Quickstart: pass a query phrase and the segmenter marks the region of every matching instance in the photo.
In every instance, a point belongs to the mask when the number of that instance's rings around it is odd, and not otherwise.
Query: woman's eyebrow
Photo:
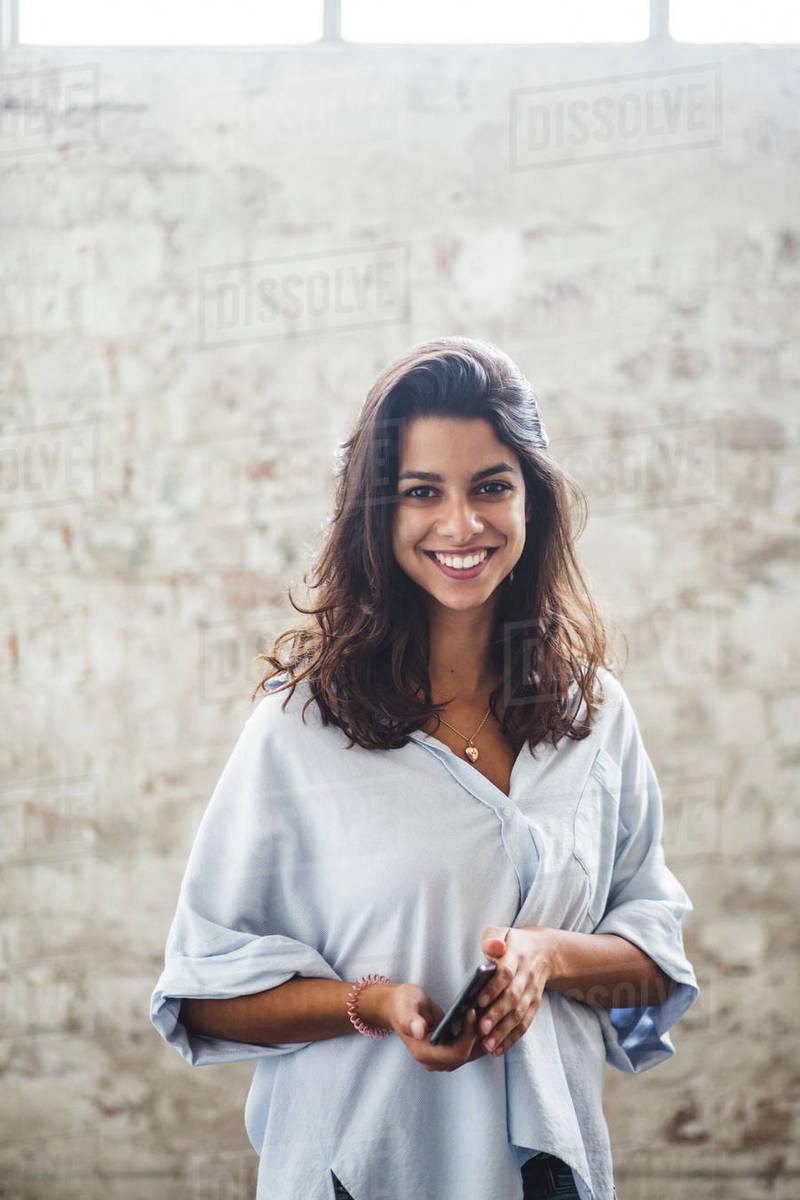
[[[471,483],[476,482],[483,478],[498,473],[505,472],[514,473],[514,467],[509,464],[503,462],[483,469],[473,474],[470,478]],[[433,482],[443,482],[443,477],[437,473],[422,471],[406,471],[398,476],[398,480],[413,478],[425,480]]]

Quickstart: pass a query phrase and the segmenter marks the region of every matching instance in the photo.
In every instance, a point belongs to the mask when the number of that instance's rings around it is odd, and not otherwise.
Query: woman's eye
[[[402,496],[412,498],[419,498],[423,499],[428,497],[417,495],[421,492],[429,492],[433,490],[429,485],[416,485],[416,486],[404,492]],[[501,481],[489,481],[481,485],[479,490],[486,488],[499,488],[500,492],[512,490],[510,485]],[[498,492],[490,492],[485,494],[494,495],[501,494]]]

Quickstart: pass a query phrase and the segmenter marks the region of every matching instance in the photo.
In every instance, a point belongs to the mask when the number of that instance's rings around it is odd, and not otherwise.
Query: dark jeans
[[[524,1192],[523,1200],[550,1200],[555,1197],[561,1200],[579,1200],[572,1169],[557,1157],[547,1155],[529,1159],[521,1169]],[[354,1199],[333,1174],[335,1200],[352,1200]]]
[[[552,1155],[530,1158],[521,1168],[524,1190],[524,1200],[549,1200],[558,1196],[562,1200],[580,1200],[573,1173],[570,1167],[560,1159]]]

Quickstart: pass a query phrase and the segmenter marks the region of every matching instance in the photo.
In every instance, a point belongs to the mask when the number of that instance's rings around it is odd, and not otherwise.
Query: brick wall
[[[331,458],[378,370],[413,343],[444,333],[465,333],[500,343],[537,385],[553,451],[588,488],[593,513],[578,548],[597,595],[629,639],[624,679],[663,787],[666,857],[696,903],[685,930],[702,997],[675,1030],[676,1057],[640,1078],[608,1073],[607,1104],[620,1200],[793,1198],[797,1194],[795,1001],[798,718],[796,463],[800,252],[797,120],[800,79],[796,48],[641,47],[317,47],[263,51],[13,50],[3,58],[0,427],[2,786],[0,1191],[17,1199],[252,1196],[254,1165],[241,1114],[252,1065],[193,1071],[151,1030],[146,1011],[194,828],[249,710],[258,652],[292,617],[286,585],[303,598],[302,577],[328,511]]]

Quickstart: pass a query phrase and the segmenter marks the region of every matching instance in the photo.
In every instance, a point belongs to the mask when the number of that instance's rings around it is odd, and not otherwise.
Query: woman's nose
[[[482,528],[482,524],[474,507],[468,499],[454,499],[446,503],[445,510],[440,516],[437,525],[440,533],[449,537],[460,544],[464,544]]]

